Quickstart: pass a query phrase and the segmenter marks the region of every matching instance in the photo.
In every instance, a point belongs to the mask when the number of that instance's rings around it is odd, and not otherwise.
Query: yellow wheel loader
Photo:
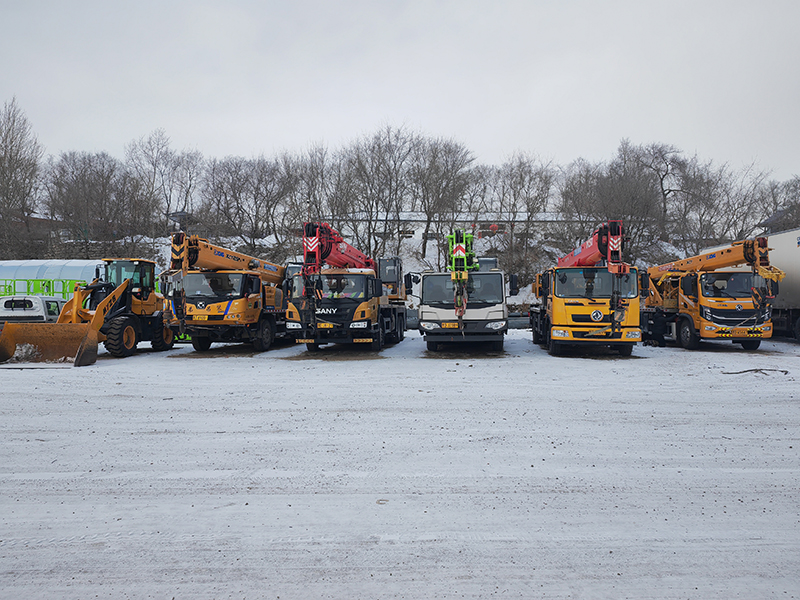
[[[103,342],[108,352],[115,357],[124,357],[135,353],[139,341],[150,341],[154,351],[170,350],[174,342],[173,334],[168,325],[172,315],[163,296],[155,291],[155,262],[141,259],[104,259],[105,275],[84,286],[77,285],[72,298],[63,308],[56,323],[6,323],[0,334],[0,363],[14,356],[26,361],[55,361],[74,360],[75,367],[96,363],[99,342]]]

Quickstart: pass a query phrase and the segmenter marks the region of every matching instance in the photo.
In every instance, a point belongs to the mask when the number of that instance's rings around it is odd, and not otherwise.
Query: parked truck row
[[[70,299],[32,294],[14,294],[0,298],[0,363],[24,349],[28,360],[72,360],[77,367],[96,361],[98,343],[103,342],[110,355],[121,357],[134,353],[139,343],[148,340],[155,350],[169,350],[177,338],[190,340],[195,350],[207,351],[213,342],[250,342],[257,351],[267,350],[277,337],[288,338],[312,351],[325,344],[365,344],[375,350],[403,340],[408,322],[407,300],[417,297],[418,328],[430,352],[463,342],[488,342],[499,351],[508,328],[507,295],[517,295],[517,276],[502,273],[496,259],[476,257],[472,234],[458,229],[448,236],[448,268],[441,272],[404,273],[400,257],[369,257],[348,243],[327,223],[305,223],[303,230],[303,261],[281,265],[218,246],[202,238],[179,232],[172,237],[170,266],[160,277],[162,295],[157,288],[154,262],[142,259],[103,259],[91,282],[75,281]],[[667,322],[666,335],[688,350],[696,348],[702,340],[727,340],[753,351],[776,331],[800,338],[800,256],[800,229],[740,242],[641,271],[624,261],[625,233],[622,222],[613,220],[598,226],[580,246],[537,275],[531,288],[537,299],[528,314],[533,341],[558,355],[568,346],[608,346],[626,357],[638,341],[662,337],[657,329]],[[12,280],[16,290],[22,281],[28,291],[42,285],[38,280]],[[418,284],[419,295],[410,293],[414,284]]]

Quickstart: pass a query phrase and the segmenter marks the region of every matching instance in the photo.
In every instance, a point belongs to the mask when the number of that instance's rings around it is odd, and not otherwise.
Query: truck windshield
[[[610,298],[614,289],[614,280],[616,276],[604,268],[566,268],[556,270],[555,283],[555,295],[564,298]],[[638,288],[636,271],[632,269],[629,273],[619,276],[618,283],[621,298],[635,298],[638,294]]]
[[[483,304],[487,305],[500,304],[504,301],[504,290],[503,275],[499,273],[470,273],[468,277],[467,292],[469,305]],[[447,274],[423,275],[421,303],[431,305],[444,304],[452,306],[454,299],[454,286],[449,273]]]
[[[366,275],[347,273],[349,274],[330,274],[314,275],[309,278],[310,282],[321,295],[321,298],[345,298],[364,299],[366,296]],[[292,284],[292,297],[295,298],[304,296],[304,284],[302,275],[298,274],[293,277]]]
[[[701,274],[700,278],[702,293],[703,297],[714,298],[750,298],[752,293],[750,288],[754,287],[754,277],[752,272],[712,272]],[[764,286],[763,278],[756,276],[757,281],[755,283]]]
[[[227,273],[210,272],[206,273],[189,273],[183,279],[183,287],[188,297],[196,297],[219,298],[228,299],[238,297],[242,295],[242,286],[243,274],[239,273]]]

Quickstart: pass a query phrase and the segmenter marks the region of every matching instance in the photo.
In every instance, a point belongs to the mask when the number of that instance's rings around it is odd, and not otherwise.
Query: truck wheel
[[[209,337],[202,337],[192,336],[191,342],[193,347],[195,351],[204,352],[209,350],[211,346],[212,342]]]
[[[119,357],[126,357],[132,355],[136,350],[138,342],[136,328],[133,318],[121,316],[113,319],[110,324],[104,346],[112,356]]]
[[[166,351],[173,348],[175,340],[174,332],[169,327],[164,327],[161,332],[154,333],[154,337],[151,341],[151,347],[156,351]]]
[[[307,351],[311,352],[315,352],[319,351],[320,347],[320,345],[316,343],[306,343],[306,347]]]
[[[373,340],[371,346],[371,350],[375,351],[379,351],[383,348],[384,344],[384,332],[382,326],[379,325],[376,333],[373,334]]]
[[[800,343],[800,318],[798,318],[795,322],[793,332],[794,330],[794,334],[795,340],[796,342]]]
[[[553,356],[559,356],[562,352],[562,344],[556,341],[551,337],[548,342],[548,353]]]
[[[620,356],[627,357],[632,356],[633,344],[621,344],[616,346],[616,349]]]
[[[689,319],[683,319],[680,324],[679,337],[679,343],[684,349],[693,350],[699,348],[699,339],[696,333],[693,325]]]
[[[432,341],[427,341],[426,344],[427,350],[432,352],[436,352],[439,350],[439,346],[438,342]]]
[[[750,351],[757,350],[761,344],[761,340],[758,339],[754,340],[748,340],[741,342],[743,349]]]
[[[270,347],[272,343],[274,329],[271,321],[268,317],[264,317],[260,322],[256,338],[253,339],[253,345],[255,349],[260,352],[267,351]]]
[[[501,338],[501,340],[491,342],[491,348],[493,351],[502,352],[504,346],[504,342]]]
[[[542,341],[541,336],[537,328],[535,323],[532,323],[531,328],[532,326],[532,340],[534,344],[541,344]]]
[[[403,341],[405,337],[405,321],[403,317],[398,318],[398,341]]]

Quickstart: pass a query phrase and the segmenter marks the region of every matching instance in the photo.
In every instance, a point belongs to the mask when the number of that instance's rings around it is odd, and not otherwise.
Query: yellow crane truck
[[[531,308],[529,315],[533,342],[546,347],[551,355],[558,355],[567,345],[581,345],[608,346],[629,357],[635,344],[641,340],[639,299],[637,270],[623,261],[624,232],[622,222],[613,220],[598,227],[589,239],[571,253],[559,259],[556,266],[535,276],[533,291],[541,303]]]
[[[386,342],[397,343],[404,339],[406,320],[406,282],[399,257],[381,258],[375,261],[346,242],[339,233],[326,223],[305,223],[303,233],[304,261],[302,271],[291,277],[290,300],[287,311],[287,328],[296,343],[305,343],[308,350],[314,351],[324,344],[370,344],[371,349],[380,350]]]
[[[139,341],[150,341],[154,350],[163,351],[173,347],[174,337],[168,325],[172,316],[164,296],[155,291],[155,262],[143,259],[103,259],[104,274],[97,273],[95,279],[87,285],[76,285],[72,298],[63,306],[56,323],[6,323],[0,335],[0,363],[17,354],[29,361],[45,361],[72,360],[75,367],[96,363],[99,342],[103,342],[111,356],[124,357],[135,353]]]
[[[648,268],[642,275],[641,287],[644,300],[642,307],[642,322],[646,333],[651,329],[655,311],[660,308],[672,323],[671,334],[680,346],[686,349],[696,349],[702,340],[727,340],[740,344],[747,350],[755,350],[760,346],[761,340],[772,337],[771,306],[777,291],[778,283],[784,276],[784,272],[770,264],[766,237],[735,242],[728,246],[684,259]],[[736,270],[737,265],[750,267],[750,271]]]
[[[162,275],[166,285],[174,316],[170,324],[175,334],[188,334],[195,351],[207,351],[213,342],[250,342],[258,352],[268,350],[276,336],[285,334],[285,320],[286,304],[282,286],[286,272],[286,267],[212,244],[206,239],[177,232],[172,237],[170,269]]]

